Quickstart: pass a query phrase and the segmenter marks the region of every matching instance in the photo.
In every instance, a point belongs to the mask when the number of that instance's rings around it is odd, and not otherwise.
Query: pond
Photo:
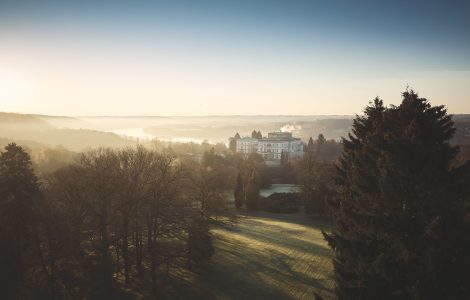
[[[261,189],[260,191],[260,195],[264,197],[268,197],[270,195],[274,193],[291,193],[300,192],[300,188],[298,185],[292,184],[272,184],[270,188],[266,189]]]

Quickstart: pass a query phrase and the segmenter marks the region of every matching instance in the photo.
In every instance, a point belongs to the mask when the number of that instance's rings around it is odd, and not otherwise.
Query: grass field
[[[174,268],[163,284],[166,288],[159,298],[176,299],[312,299],[314,291],[326,299],[334,298],[332,292],[333,287],[332,274],[331,252],[321,234],[319,228],[327,228],[326,224],[309,219],[302,215],[284,215],[261,213],[253,215],[239,215],[235,226],[216,226],[213,230],[215,241],[215,253],[211,260],[194,272],[190,272]]]

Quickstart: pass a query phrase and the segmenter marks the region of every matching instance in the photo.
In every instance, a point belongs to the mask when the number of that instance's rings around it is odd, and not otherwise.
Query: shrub
[[[260,203],[260,208],[265,211],[269,212],[278,213],[294,213],[299,212],[300,204],[300,198],[298,193],[274,193],[266,198],[261,196]]]

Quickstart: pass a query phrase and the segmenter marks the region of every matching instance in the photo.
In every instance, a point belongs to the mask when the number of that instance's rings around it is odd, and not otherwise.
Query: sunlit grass
[[[213,230],[216,241],[216,252],[213,260],[209,263],[209,267],[216,271],[222,268],[226,270],[225,275],[208,272],[207,274],[213,276],[225,276],[228,281],[234,281],[243,286],[242,291],[244,297],[255,298],[265,297],[274,298],[312,299],[314,291],[326,298],[332,298],[332,291],[333,287],[332,274],[331,252],[323,238],[321,231],[302,218],[298,220],[278,220],[253,216],[240,217],[238,224],[234,231],[218,228]],[[237,292],[235,297],[229,294],[231,290],[237,289],[237,285],[232,286],[228,284],[224,286],[228,298],[237,298],[242,292]]]
[[[183,261],[172,265],[168,276],[159,276],[159,299],[313,299],[314,291],[326,299],[333,299],[333,291],[331,252],[318,227],[321,223],[310,220],[302,215],[278,215],[261,213],[253,216],[240,216],[234,226],[222,226],[216,225],[212,230],[214,238],[215,253],[211,260],[191,271],[176,265],[185,265]],[[152,299],[149,281],[134,287],[133,297],[140,299]]]

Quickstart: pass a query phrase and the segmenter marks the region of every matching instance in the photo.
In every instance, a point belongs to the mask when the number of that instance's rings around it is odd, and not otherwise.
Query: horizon
[[[329,117],[354,117],[356,114],[243,114],[225,114],[216,115],[218,114],[210,115],[58,115],[35,113],[26,113],[10,111],[0,111],[0,113],[13,114],[17,114],[33,116],[55,117],[74,118],[136,118],[188,118],[195,117],[193,118],[216,117],[324,117],[322,116]]]
[[[216,115],[218,114],[210,115],[55,115],[49,114],[31,113],[27,113],[8,111],[0,111],[0,113],[13,114],[19,114],[23,115],[36,116],[64,118],[200,118],[223,117],[349,117],[353,118],[357,115],[362,115],[360,114],[295,114],[244,114],[246,115],[238,114],[230,114],[222,115],[224,114]],[[467,113],[448,113],[453,116],[470,115],[470,112]]]

